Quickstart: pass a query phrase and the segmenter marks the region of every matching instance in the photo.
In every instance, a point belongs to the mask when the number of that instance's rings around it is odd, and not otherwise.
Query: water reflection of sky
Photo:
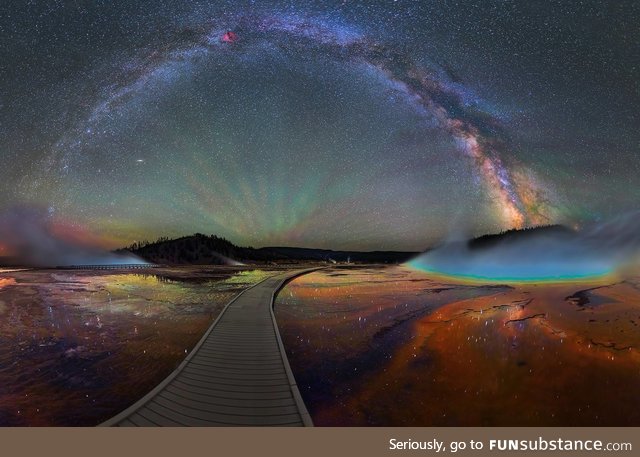
[[[270,273],[262,271],[216,271],[200,273],[197,281],[187,281],[169,271],[165,275],[117,274],[99,272],[41,271],[0,272],[0,425],[94,425],[108,418],[135,401],[169,374],[192,348],[225,304],[240,291],[266,277]]]
[[[639,312],[634,308],[640,301],[640,285],[633,279],[611,284],[600,283],[488,284],[461,282],[399,267],[384,269],[360,269],[317,272],[292,281],[277,298],[277,318],[295,376],[316,425],[472,426],[545,425],[559,426],[584,425],[640,425],[640,403],[633,388],[640,382],[637,366],[640,356]]]

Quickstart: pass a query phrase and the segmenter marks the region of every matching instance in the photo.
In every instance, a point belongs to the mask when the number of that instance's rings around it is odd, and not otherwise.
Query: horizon
[[[580,228],[565,226],[561,224],[545,224],[534,226],[525,227],[518,229],[508,229],[498,232],[473,235],[451,239],[440,240],[419,250],[392,250],[378,249],[366,251],[358,250],[320,248],[304,246],[267,245],[263,246],[244,246],[237,244],[233,241],[215,234],[206,234],[199,232],[188,235],[179,236],[174,238],[166,237],[160,237],[155,240],[137,240],[129,245],[110,250],[92,252],[97,262],[90,262],[84,261],[72,263],[61,263],[57,265],[32,263],[19,255],[3,255],[0,248],[0,268],[53,268],[69,266],[110,265],[132,265],[142,263],[157,264],[140,256],[137,251],[149,247],[196,237],[213,238],[228,242],[236,248],[253,250],[274,249],[286,249],[316,251],[325,251],[337,253],[358,254],[386,253],[409,254],[418,256],[456,244],[461,241],[468,242],[495,237],[499,240],[504,240],[506,236],[515,233],[525,234],[535,232],[539,233],[551,228],[559,228],[568,230],[579,236],[584,231]],[[409,257],[403,264],[411,265],[418,268],[414,262],[419,257]],[[129,262],[124,261],[125,252],[133,255]],[[591,229],[602,228],[594,225]],[[81,251],[77,252],[81,255],[86,254]],[[631,245],[627,247],[634,249]]]
[[[131,244],[115,249],[122,250],[129,248],[134,244],[142,244],[146,245],[174,241],[180,239],[198,236],[211,237],[216,237],[225,240],[238,247],[258,249],[271,248],[290,248],[320,250],[346,251],[359,252],[372,252],[346,249],[323,248],[304,245],[305,246],[282,245],[241,245],[232,240],[214,233],[208,234],[201,232],[196,232],[191,234],[181,235],[174,237],[161,236],[153,240],[135,240]],[[509,232],[520,231],[524,231],[557,227],[565,228],[576,231],[578,229],[574,226],[573,228],[562,224],[543,224],[539,225],[535,225],[518,228],[508,228],[497,232],[468,234],[464,239],[471,240],[482,237],[502,235]],[[422,249],[414,250],[404,250],[398,252],[423,252],[445,242],[445,239],[440,239],[432,242]],[[394,251],[384,249],[382,251]]]
[[[366,253],[379,252],[393,252],[413,254],[418,254],[426,252],[447,243],[444,239],[438,240],[421,249],[415,250],[389,250],[385,249],[363,250],[340,249],[324,248],[309,246],[275,245],[260,245],[256,246],[246,245],[240,245],[229,239],[215,234],[206,234],[201,232],[197,232],[187,235],[182,235],[175,237],[169,237],[161,236],[154,240],[135,240],[127,246],[121,246],[114,249],[109,249],[108,252],[118,254],[124,251],[130,252],[151,245],[160,244],[166,242],[173,242],[178,240],[200,236],[207,237],[216,237],[226,241],[239,248],[248,249],[267,249],[271,248],[284,249],[293,249],[340,252]],[[484,237],[500,236],[510,232],[526,231],[556,227],[568,228],[569,230],[575,230],[561,224],[545,224],[541,225],[524,227],[520,229],[507,229],[497,232],[470,235],[464,239],[468,241]],[[0,261],[9,259],[16,260],[20,258],[20,255],[2,254],[3,249],[0,249]],[[135,244],[139,245],[136,249],[131,249]]]

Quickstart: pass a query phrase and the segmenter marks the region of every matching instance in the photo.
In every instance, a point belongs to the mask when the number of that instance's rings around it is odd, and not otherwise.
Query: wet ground
[[[213,267],[184,267],[173,269],[156,269],[137,272],[55,270],[23,271],[0,270],[0,425],[95,425],[111,417],[139,399],[173,371],[197,342],[228,301],[240,291],[272,274],[268,271]]]
[[[294,374],[316,425],[461,426],[640,426],[640,397],[635,389],[640,383],[640,279],[636,278],[575,282],[528,284],[475,284],[439,277],[402,267],[325,270],[300,277],[288,285],[278,296],[276,315]]]

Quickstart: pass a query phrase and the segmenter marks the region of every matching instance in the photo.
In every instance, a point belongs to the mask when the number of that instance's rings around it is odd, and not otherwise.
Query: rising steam
[[[55,266],[88,265],[133,264],[142,264],[147,263],[137,257],[132,255],[122,255],[111,253],[101,248],[72,241],[70,237],[64,237],[64,234],[58,234],[53,221],[46,211],[32,208],[16,207],[0,213],[0,243],[4,249],[11,257],[11,263],[26,266],[48,267]]]
[[[492,280],[513,281],[563,280],[594,277],[612,274],[622,274],[638,266],[640,255],[640,212],[634,212],[617,218],[606,223],[597,224],[578,232],[561,227],[553,227],[516,233],[508,236],[460,242],[450,242],[425,253],[408,263],[412,266],[425,271],[461,277]]]

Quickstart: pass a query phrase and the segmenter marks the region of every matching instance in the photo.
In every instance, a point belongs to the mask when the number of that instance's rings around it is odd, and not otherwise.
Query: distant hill
[[[129,252],[138,256],[149,262],[163,264],[232,264],[236,262],[249,263],[294,263],[310,261],[370,263],[403,263],[419,253],[413,252],[389,251],[359,252],[355,251],[338,251],[319,249],[287,247],[266,247],[262,248],[240,247],[225,239],[214,235],[196,234],[175,239],[161,238],[154,242],[135,243],[128,247],[117,252]]]
[[[490,248],[498,244],[505,244],[517,243],[535,238],[546,237],[571,239],[577,234],[574,230],[562,225],[549,225],[520,229],[513,229],[497,234],[490,234],[481,236],[471,239],[467,242],[468,248],[472,250]]]

